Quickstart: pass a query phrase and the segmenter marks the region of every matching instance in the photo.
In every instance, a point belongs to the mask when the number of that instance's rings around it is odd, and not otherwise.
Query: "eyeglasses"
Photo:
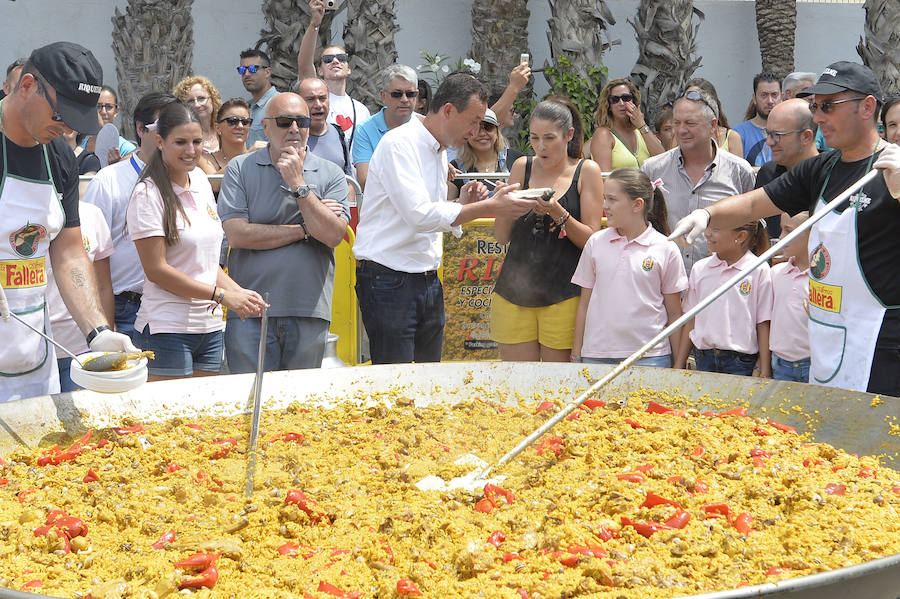
[[[634,102],[636,97],[631,93],[627,93],[619,96],[613,95],[609,95],[609,105],[615,105],[621,101],[625,103]]]
[[[244,126],[250,126],[254,120],[252,118],[244,117],[229,116],[218,120],[217,123],[227,122],[230,126],[234,127],[240,124]]]
[[[256,73],[262,68],[268,68],[268,66],[260,65],[251,65],[247,66],[238,66],[237,69],[240,75],[244,75],[248,71],[252,74]]]
[[[765,134],[767,139],[771,138],[774,143],[780,143],[783,136],[791,134],[798,133],[805,131],[805,129],[786,131],[775,131],[764,129]]]
[[[413,99],[417,97],[419,93],[418,90],[408,90],[406,91],[394,90],[389,92],[389,94],[392,98],[397,99],[401,98],[405,94],[406,98]]]
[[[35,80],[41,93],[48,103],[52,110],[52,120],[59,122],[64,122],[64,117],[60,114],[56,103],[52,100],[47,92],[45,85],[39,77],[35,77]]]
[[[289,116],[265,117],[265,119],[274,120],[277,127],[285,129],[290,128],[293,123],[296,123],[297,127],[301,129],[308,128],[310,127],[311,121],[310,117],[305,115],[299,116]]]
[[[193,98],[189,98],[187,101],[188,104],[201,105],[205,104],[209,99],[208,97],[204,96],[198,96]]]
[[[824,114],[830,114],[835,110],[835,106],[847,102],[865,100],[867,96],[864,97],[850,98],[835,100],[827,100],[820,103],[812,102],[809,107],[812,114],[814,115],[820,108]]]
[[[349,55],[346,53],[340,53],[336,54],[323,54],[321,57],[322,62],[326,64],[330,63],[336,59],[340,62],[347,63],[349,60]]]
[[[713,114],[717,116],[718,111],[709,103],[699,91],[694,90],[690,90],[683,93],[681,97],[695,102],[701,102],[712,110]]]
[[[97,108],[98,112],[103,111],[111,111],[118,108],[118,104],[98,103]]]

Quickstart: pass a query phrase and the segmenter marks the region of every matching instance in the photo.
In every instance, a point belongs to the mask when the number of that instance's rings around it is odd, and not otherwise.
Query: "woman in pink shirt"
[[[774,379],[809,383],[810,353],[808,322],[809,275],[808,232],[800,236],[785,247],[782,253],[787,260],[772,267],[771,271],[773,283],[774,301],[770,338],[770,347],[772,355],[772,375]],[[785,213],[781,215],[782,236],[790,233],[808,219],[808,212],[804,211],[792,217]]]
[[[590,235],[571,281],[582,288],[576,316],[572,360],[594,363],[617,363],[634,353],[666,326],[681,316],[681,293],[687,286],[685,267],[677,246],[665,238],[669,231],[664,197],[659,187],[661,182],[652,183],[645,173],[633,168],[615,170],[605,181],[603,206],[607,217],[608,228]],[[664,340],[635,364],[647,366],[671,367],[672,358],[669,340]],[[677,330],[672,339],[672,347],[678,347]],[[597,282],[603,283],[594,294]]]
[[[766,263],[749,274],[740,282],[714,301],[684,326],[674,365],[675,368],[685,368],[687,359],[693,349],[698,370],[730,374],[751,375],[757,366],[763,378],[771,377],[771,360],[769,346],[769,329],[772,316],[773,296],[770,268]],[[707,229],[705,235],[712,255],[695,263],[690,274],[688,288],[683,301],[684,311],[689,310],[737,272],[745,268],[754,260],[753,254],[759,255],[770,247],[765,222],[754,221],[732,230]]]
[[[156,124],[156,141],[159,149],[147,165],[134,189],[127,211],[127,228],[138,252],[146,277],[141,305],[134,326],[146,339],[142,347],[156,352],[156,359],[149,362],[150,380],[217,374],[222,364],[224,319],[213,310],[219,303],[243,317],[260,314],[265,304],[259,294],[239,287],[218,265],[223,232],[217,213],[211,188],[205,174],[196,166],[202,151],[203,132],[197,114],[179,102],[169,105],[161,111]]]

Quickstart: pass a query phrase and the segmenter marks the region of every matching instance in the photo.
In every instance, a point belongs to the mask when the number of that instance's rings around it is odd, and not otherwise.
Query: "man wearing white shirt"
[[[95,205],[102,211],[110,230],[115,252],[109,257],[110,271],[115,299],[115,323],[117,331],[128,335],[137,346],[139,335],[134,328],[134,320],[140,304],[144,280],[144,273],[135,246],[126,231],[126,212],[132,191],[145,165],[157,150],[154,133],[147,126],[153,124],[162,108],[178,100],[170,93],[152,92],[142,97],[135,108],[133,116],[134,127],[140,143],[139,148],[130,157],[100,170],[86,189],[83,201]]]
[[[372,155],[354,250],[358,262],[356,289],[363,320],[369,339],[373,364],[440,361],[444,323],[443,291],[437,273],[442,257],[442,233],[448,231],[461,236],[460,224],[479,218],[498,216],[517,218],[535,207],[537,201],[514,198],[507,194],[514,186],[497,185],[491,198],[482,182],[469,182],[461,188],[459,202],[448,202],[446,185],[448,170],[446,148],[451,145],[460,147],[478,131],[486,110],[487,92],[481,83],[471,75],[459,73],[447,77],[436,92],[429,113],[422,119],[414,118],[385,134]]]

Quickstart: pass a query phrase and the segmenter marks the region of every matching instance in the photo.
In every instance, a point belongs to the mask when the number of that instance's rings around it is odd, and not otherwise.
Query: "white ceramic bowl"
[[[134,360],[129,360],[125,369],[116,371],[98,372],[84,370],[76,360],[71,361],[70,374],[73,382],[89,390],[110,393],[122,393],[135,388],[146,382],[148,374],[147,363],[147,357]],[[89,352],[77,356],[81,362],[93,357],[104,355],[108,352]]]

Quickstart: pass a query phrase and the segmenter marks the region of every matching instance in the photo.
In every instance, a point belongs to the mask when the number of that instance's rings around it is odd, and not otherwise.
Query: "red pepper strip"
[[[491,513],[494,508],[494,504],[489,500],[487,498],[483,498],[475,504],[475,511],[481,512],[487,514]]]
[[[859,471],[857,475],[860,478],[873,478],[873,477],[877,478],[877,472],[872,469],[873,468],[867,467],[860,467]]]
[[[649,402],[646,412],[653,413],[662,414],[682,417],[687,415],[687,411],[673,409],[663,405],[656,402]]]
[[[18,493],[17,496],[18,501],[22,504],[26,503],[26,498],[30,495],[36,492],[38,489],[34,487],[30,487]]]
[[[545,411],[550,411],[555,409],[555,404],[550,401],[544,401],[536,408],[535,415]]]
[[[566,419],[568,421],[573,421],[578,419],[582,416],[580,411],[575,411],[567,416]]]
[[[597,408],[606,406],[606,402],[601,400],[595,399],[586,399],[581,405],[591,410]]]
[[[736,408],[716,414],[716,417],[739,416],[743,417],[747,416],[747,409],[743,407],[739,407],[741,408]]]
[[[756,435],[761,436],[769,436],[770,434],[769,432],[762,428],[758,426],[754,427],[753,431]]]
[[[748,513],[745,512],[737,515],[732,523],[735,529],[742,534],[747,535],[754,530],[751,527],[753,517]]]
[[[334,585],[324,581],[320,581],[318,586],[317,591],[332,595],[341,599],[358,599],[364,595],[361,591],[343,591]]]
[[[690,514],[686,511],[681,510],[663,522],[666,528],[677,529],[683,529],[687,525],[690,520]]]
[[[655,532],[665,529],[664,525],[657,522],[637,522],[623,516],[621,519],[622,524],[626,526],[631,526],[639,534],[649,539]]]
[[[307,496],[298,490],[290,490],[286,496],[285,503],[292,503],[296,505],[309,516],[310,520],[315,523],[323,520],[327,523],[329,523],[326,515],[321,513],[316,513],[309,505],[318,505],[318,503],[313,499]]]
[[[896,494],[900,494],[900,486],[896,487],[893,487],[890,491]]]
[[[563,442],[563,438],[559,436],[552,436],[544,439],[539,445],[537,449],[538,455],[542,455],[547,450],[551,451],[559,457],[563,452],[562,444]]]
[[[517,590],[517,594],[519,595],[521,599],[529,599],[528,592],[521,588]]]
[[[69,516],[63,516],[55,521],[52,525],[56,528],[69,539],[70,539],[80,536],[86,536],[87,532],[87,526],[80,518]]]
[[[193,569],[204,570],[212,565],[216,562],[220,555],[219,553],[204,553],[196,553],[175,563],[173,567],[180,569]]]
[[[7,485],[9,481],[5,478],[0,478],[0,487]]]
[[[804,466],[811,469],[815,466],[822,465],[824,464],[823,460],[819,459],[806,458],[802,461]]]
[[[37,588],[42,586],[42,581],[38,579],[36,579],[25,583],[22,588]]]
[[[230,438],[213,442],[213,445],[218,447],[211,456],[211,459],[219,459],[227,456],[233,448],[237,447],[237,440]]]
[[[643,482],[647,479],[644,476],[638,473],[625,473],[617,475],[617,480],[623,480],[627,482],[638,483]]]
[[[557,556],[559,562],[563,565],[569,567],[573,567],[577,565],[580,559],[580,557],[576,554],[563,554],[560,552],[555,552],[562,555]]]
[[[298,553],[299,547],[297,543],[291,542],[287,542],[277,548],[277,552],[282,555],[290,557],[296,557]]]
[[[766,571],[765,576],[775,576],[790,572],[792,572],[790,568],[779,567],[777,566],[773,566]]]
[[[5,459],[0,456],[0,466],[4,466],[8,465],[8,463]]]
[[[594,557],[601,558],[609,556],[599,545],[573,545],[568,548],[568,552],[572,554],[583,555],[590,557]]]
[[[158,541],[154,542],[151,546],[155,549],[162,549],[168,544],[174,541],[175,537],[175,532],[170,530],[162,534]]]
[[[99,481],[99,477],[93,469],[89,469],[86,475],[84,477],[82,482],[87,483]]]
[[[122,436],[135,433],[144,432],[144,429],[142,425],[136,425],[129,427],[116,427],[112,429],[117,435]]]
[[[170,473],[179,470],[183,469],[181,466],[174,462],[172,462],[166,467],[166,471]]]
[[[750,451],[749,455],[752,457],[763,457],[767,458],[772,457],[766,451],[759,448],[755,448]]]
[[[767,420],[767,424],[775,428],[784,432],[792,433],[796,433],[796,429],[794,427],[772,420]]]
[[[629,418],[625,418],[624,421],[625,422],[630,425],[633,429],[641,429],[645,428],[642,424],[633,419]]]
[[[660,505],[670,505],[680,510],[682,509],[678,502],[663,497],[653,492],[647,492],[644,502],[638,507],[652,507]]]
[[[502,557],[503,563],[507,563],[514,560],[522,560],[522,559],[518,554],[514,553],[505,553]]]
[[[495,547],[499,547],[499,544],[506,540],[506,537],[504,533],[500,531],[496,531],[491,534],[487,542],[495,546]]]
[[[188,579],[182,580],[180,584],[180,589],[193,588],[213,588],[218,580],[219,575],[215,566],[211,565],[200,573],[197,577]]]
[[[730,520],[733,514],[729,506],[725,503],[710,503],[702,506],[703,511],[707,513],[707,517],[724,517]]]
[[[844,496],[846,491],[846,487],[842,484],[834,483],[828,483],[825,488],[825,493],[831,495]]]
[[[294,432],[285,432],[281,440],[287,442],[293,442],[302,443],[305,438],[303,434]]]
[[[614,538],[618,538],[620,536],[618,530],[611,530],[607,529],[602,526],[598,526],[596,534],[601,540],[608,541]]]
[[[756,456],[752,458],[752,460],[755,468],[764,468],[765,466],[765,461],[764,457]]]
[[[495,508],[498,504],[498,496],[502,496],[505,500],[507,504],[512,504],[515,499],[513,492],[502,488],[496,485],[489,483],[487,483],[484,488],[485,497],[494,504]]]
[[[649,464],[646,464],[635,467],[635,470],[644,473],[648,473],[654,469],[654,465],[647,463]]]
[[[701,480],[697,480],[695,488],[693,492],[688,491],[692,495],[696,493],[704,494],[708,492],[709,488],[708,484]]]
[[[423,594],[411,580],[407,579],[401,579],[397,582],[396,589],[399,596],[422,596]]]
[[[192,429],[199,430],[203,430],[204,428],[202,425],[194,423],[187,423],[185,426]]]
[[[705,452],[705,448],[702,446],[697,446],[693,451],[691,454],[692,457],[701,457]]]

